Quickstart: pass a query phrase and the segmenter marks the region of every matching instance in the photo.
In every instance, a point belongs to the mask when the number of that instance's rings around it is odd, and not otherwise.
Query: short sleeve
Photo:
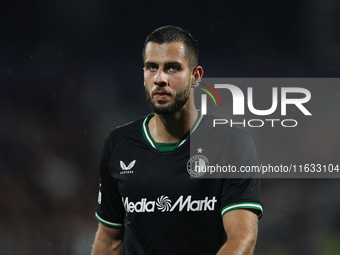
[[[116,228],[123,228],[124,224],[124,218],[125,212],[121,197],[118,190],[117,183],[111,175],[109,167],[110,157],[110,151],[105,144],[100,165],[100,188],[99,192],[98,199],[95,216],[98,221],[103,224],[109,227]]]
[[[251,209],[256,211],[259,218],[262,217],[263,209],[261,198],[261,189],[259,176],[255,175],[245,175],[245,178],[228,178],[223,181],[221,204],[221,212],[222,218],[227,212],[238,209]],[[253,141],[249,134],[243,131],[238,134],[233,142],[233,146],[229,158],[230,165],[235,166],[239,171],[244,166],[253,166],[258,164],[256,149]]]

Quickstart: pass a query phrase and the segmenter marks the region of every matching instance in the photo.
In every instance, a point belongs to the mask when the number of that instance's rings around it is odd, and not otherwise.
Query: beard
[[[151,97],[149,92],[145,89],[145,90],[147,101],[152,111],[157,114],[170,114],[178,111],[186,104],[189,99],[190,95],[190,85],[189,85],[185,87],[178,93],[176,95],[173,99],[173,102],[164,103],[164,104],[159,103],[159,105],[156,105],[156,103],[152,101],[152,97]]]

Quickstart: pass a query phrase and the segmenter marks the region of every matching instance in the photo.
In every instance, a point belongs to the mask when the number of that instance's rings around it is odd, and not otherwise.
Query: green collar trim
[[[162,152],[169,151],[173,151],[177,148],[178,148],[181,141],[180,142],[170,143],[160,143],[154,142],[156,149]]]
[[[183,139],[178,142],[172,143],[161,143],[155,142],[151,135],[148,127],[148,123],[150,119],[154,116],[154,112],[147,115],[143,122],[142,131],[143,136],[146,141],[154,148],[162,152],[167,151],[173,151],[185,143],[193,132],[194,132],[203,118],[203,115],[201,115],[201,111],[199,109],[199,113],[197,118],[194,124],[191,129],[187,132],[183,138]]]

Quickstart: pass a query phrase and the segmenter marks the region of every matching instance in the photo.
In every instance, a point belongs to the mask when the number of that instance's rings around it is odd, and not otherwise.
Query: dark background
[[[14,0],[2,3],[0,19],[0,182],[0,254],[89,254],[97,226],[94,214],[98,191],[99,179],[98,167],[104,138],[112,128],[145,115],[149,112],[144,96],[141,50],[146,35],[159,26],[170,24],[182,26],[191,32],[199,42],[200,52],[200,63],[204,68],[206,77],[340,77],[340,67],[339,2],[335,0],[243,1],[211,1],[203,2],[185,1],[156,2],[67,0],[24,1]],[[338,254],[340,247],[339,191],[340,187],[339,180],[321,179],[317,180],[301,179],[269,179],[262,181],[263,199],[265,213],[261,222],[256,254],[308,254],[319,255]],[[323,147],[313,147],[314,151],[321,153],[332,144],[339,144],[338,130],[331,130],[334,134],[324,142]],[[277,159],[285,152],[278,144],[273,144],[272,151],[278,150]],[[313,133],[316,137],[328,130],[321,125]],[[299,134],[289,140],[298,143]],[[336,106],[332,111],[340,112]]]

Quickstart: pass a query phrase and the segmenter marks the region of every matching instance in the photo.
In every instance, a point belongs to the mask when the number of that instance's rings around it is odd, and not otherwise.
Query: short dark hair
[[[198,64],[198,48],[197,43],[189,32],[182,28],[176,26],[168,25],[169,26],[164,26],[156,29],[148,35],[145,41],[142,53],[143,59],[145,58],[145,51],[147,43],[152,42],[159,44],[169,43],[174,42],[183,42],[185,47],[185,54],[188,60],[190,68],[195,68]]]

